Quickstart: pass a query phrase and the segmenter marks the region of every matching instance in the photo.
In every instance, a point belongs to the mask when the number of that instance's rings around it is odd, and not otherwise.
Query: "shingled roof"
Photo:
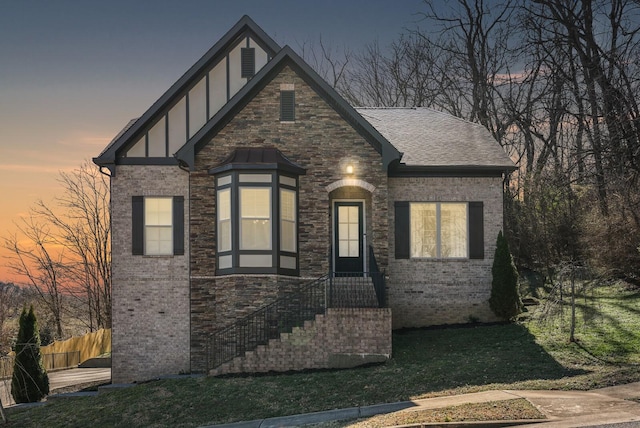
[[[478,124],[467,121],[448,114],[427,108],[356,108],[359,114],[366,120],[402,153],[401,165],[409,167],[453,167],[505,170],[513,170],[516,166],[486,128]]]

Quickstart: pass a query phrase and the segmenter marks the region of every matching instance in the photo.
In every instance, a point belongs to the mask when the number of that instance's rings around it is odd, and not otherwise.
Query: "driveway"
[[[94,382],[110,382],[111,378],[111,368],[75,368],[73,369],[57,371],[48,373],[50,386],[50,391],[53,392],[58,389],[70,386]],[[0,380],[0,399],[5,407],[14,404],[13,399],[10,393],[10,389],[11,379]]]

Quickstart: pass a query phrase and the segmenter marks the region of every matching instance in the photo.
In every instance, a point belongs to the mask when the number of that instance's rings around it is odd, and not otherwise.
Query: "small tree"
[[[511,320],[522,311],[522,303],[520,298],[517,284],[518,278],[518,274],[508,247],[509,246],[501,230],[498,235],[496,249],[492,269],[492,285],[491,296],[489,301],[491,309],[495,315],[506,320]]]
[[[33,310],[33,306],[31,306],[29,312],[24,308],[20,317],[19,324],[19,331],[17,341],[15,348],[15,357],[14,370],[11,385],[12,395],[16,403],[26,403],[39,401],[49,393],[49,379],[43,364],[40,349],[40,339],[38,329],[37,320]]]

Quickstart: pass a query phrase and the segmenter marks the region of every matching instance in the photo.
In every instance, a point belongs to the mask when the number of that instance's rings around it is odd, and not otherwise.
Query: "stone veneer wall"
[[[188,173],[175,166],[162,166],[122,165],[117,167],[116,174],[111,180],[112,220],[113,237],[112,242],[112,381],[116,383],[146,380],[161,375],[189,371],[189,242],[185,238],[185,256],[150,256],[132,255],[131,231],[132,227],[132,196],[185,196],[185,231],[188,230],[189,217],[188,200]]]
[[[474,320],[487,321],[497,320],[488,306],[492,277],[491,272],[497,236],[503,225],[503,204],[502,177],[424,177],[420,178],[389,178],[390,229],[394,227],[394,201],[426,202],[437,201],[443,202],[474,201],[483,201],[484,219],[484,260],[408,259],[395,260],[395,245],[392,230],[390,234],[388,277],[388,302],[393,311],[393,329],[443,324],[464,323]]]
[[[217,375],[233,373],[246,373],[283,372],[293,370],[336,368],[347,368],[370,363],[383,362],[390,358],[392,350],[391,313],[389,309],[328,309],[326,315],[317,315],[314,321],[306,321],[304,327],[294,329],[291,333],[283,333],[280,339],[271,340],[268,345],[264,345],[213,370],[210,374]]]
[[[328,273],[331,244],[330,197],[326,186],[346,178],[358,178],[376,187],[370,196],[371,232],[368,241],[373,244],[380,267],[385,267],[388,252],[387,177],[382,165],[382,156],[359,134],[300,77],[290,67],[285,67],[205,146],[196,154],[195,169],[190,176],[191,202],[191,326],[192,370],[199,371],[203,368],[205,346],[210,332],[227,325],[254,309],[264,306],[300,283],[310,281]],[[216,252],[216,207],[214,179],[207,171],[221,162],[238,147],[275,147],[291,160],[305,168],[307,173],[299,178],[299,252],[300,278],[272,275],[241,275],[215,276]],[[293,84],[295,88],[296,123],[280,123],[280,84]],[[355,166],[353,177],[347,177],[344,171],[347,164]]]

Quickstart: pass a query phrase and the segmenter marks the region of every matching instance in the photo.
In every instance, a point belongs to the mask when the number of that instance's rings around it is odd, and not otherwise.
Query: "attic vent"
[[[291,90],[281,90],[280,95],[280,120],[284,122],[291,122],[295,121],[295,91]]]
[[[255,74],[255,48],[241,48],[241,78],[252,78]]]

